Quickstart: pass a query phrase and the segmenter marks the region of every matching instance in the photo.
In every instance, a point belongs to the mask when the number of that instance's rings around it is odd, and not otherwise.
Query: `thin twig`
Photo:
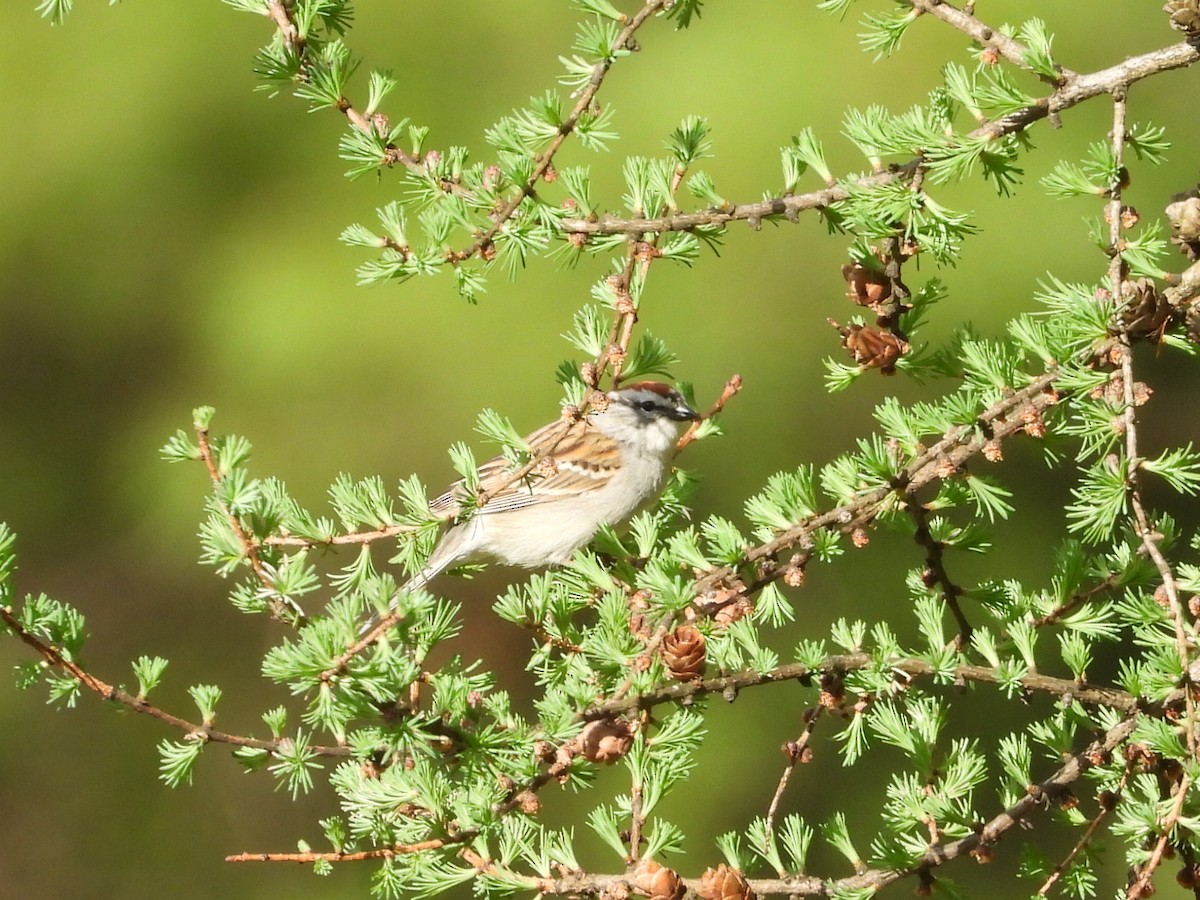
[[[642,233],[629,233],[627,237],[626,260],[621,273],[612,278],[611,285],[616,295],[614,318],[607,345],[594,363],[591,375],[592,387],[602,377],[606,369],[610,369],[614,388],[620,384],[623,367],[638,317],[638,305],[633,299],[633,285],[636,274],[639,295],[644,288],[652,260],[659,256],[658,245],[662,235],[656,233],[646,242]],[[687,168],[677,165],[673,172],[669,187],[669,195],[673,198],[687,172]],[[677,452],[687,443],[677,446]],[[634,212],[642,215],[642,209]]]
[[[747,879],[750,889],[759,896],[772,895],[810,896],[825,898],[875,892],[904,878],[915,876],[949,862],[982,846],[991,846],[1041,806],[1041,797],[1059,795],[1066,787],[1080,778],[1092,765],[1090,759],[1105,751],[1111,751],[1125,741],[1134,730],[1137,716],[1129,716],[1105,733],[1101,739],[1073,756],[1045,780],[971,834],[952,842],[933,846],[911,867],[894,869],[869,869],[846,878],[832,879],[797,875],[770,879]],[[630,887],[628,875],[586,875],[538,879],[535,888],[545,894],[579,894],[598,895]],[[701,885],[699,879],[685,878],[682,884],[693,890]]]
[[[197,424],[195,431],[199,453],[211,480],[214,500],[242,548],[242,553],[264,590],[264,595],[276,619],[301,627],[307,620],[303,610],[293,599],[282,596],[276,588],[274,579],[267,569],[259,555],[259,545],[247,531],[240,519],[229,507],[222,498],[223,478],[209,440],[209,431]]]
[[[326,539],[302,537],[289,534],[271,535],[262,540],[262,544],[269,546],[297,547],[307,549],[318,547],[348,545],[368,544],[417,530],[419,526],[397,524],[374,530],[333,535]]]
[[[1122,795],[1132,770],[1132,765],[1128,764],[1116,788],[1112,791],[1109,800],[1101,802],[1101,807],[1077,842],[1067,854],[1054,868],[1040,887],[1035,896],[1044,897],[1048,895],[1052,887],[1070,867],[1074,861],[1086,848],[1091,842],[1100,826],[1114,811]]]
[[[1167,816],[1160,826],[1160,835],[1148,860],[1141,868],[1139,875],[1126,891],[1126,900],[1140,900],[1150,895],[1150,882],[1164,855],[1171,833],[1179,819],[1190,788],[1191,780],[1185,773],[1177,783],[1175,800]]]
[[[299,81],[309,81],[308,45],[300,33],[289,5],[281,0],[270,0],[264,13],[275,25],[283,39],[297,55],[300,63]],[[341,95],[333,105],[357,129],[369,135],[377,130],[371,119],[358,110],[348,98]],[[407,169],[423,177],[431,177],[430,169],[425,163],[394,145],[388,145],[386,162],[389,166],[399,162]],[[438,187],[453,192],[458,192],[458,186],[442,181]],[[386,125],[379,130],[386,132]]]
[[[687,213],[675,213],[651,218],[602,216],[595,220],[580,218],[565,219],[560,225],[566,233],[598,235],[630,233],[643,234],[679,231],[726,225],[732,222],[783,218],[794,219],[800,212],[828,207],[847,198],[852,190],[876,187],[912,177],[921,162],[914,159],[846,186],[838,184],[812,192],[748,203],[732,204],[724,208]],[[1059,88],[1032,104],[976,129],[964,136],[964,140],[995,139],[1024,131],[1040,120],[1112,91],[1117,85],[1128,85],[1168,70],[1189,66],[1200,60],[1200,46],[1183,42],[1129,58],[1116,65],[1092,73],[1069,76]]]
[[[263,750],[276,754],[290,739],[265,740],[218,731],[207,725],[195,723],[169,713],[149,703],[145,698],[133,695],[96,677],[65,656],[59,648],[28,631],[9,607],[0,607],[0,619],[24,643],[33,649],[50,665],[74,679],[80,684],[104,699],[117,703],[132,711],[155,719],[183,732],[191,739]],[[346,757],[350,755],[349,747],[310,746],[307,751],[316,755],[332,757]]]
[[[1121,86],[1113,91],[1113,123],[1110,137],[1116,177],[1110,188],[1107,216],[1109,220],[1109,249],[1111,256],[1109,275],[1113,299],[1116,304],[1116,323],[1118,331],[1123,399],[1122,421],[1124,428],[1128,492],[1137,532],[1143,547],[1159,572],[1171,615],[1183,679],[1189,680],[1191,644],[1186,631],[1184,613],[1175,576],[1159,545],[1160,536],[1154,530],[1142,499],[1140,471],[1141,458],[1139,448],[1132,346],[1122,307],[1125,267],[1121,252],[1123,246],[1120,211],[1126,137],[1126,89]],[[1185,732],[1189,754],[1194,760],[1197,756],[1196,719],[1191,690],[1185,692],[1186,715]]]
[[[914,539],[926,552],[926,570],[922,577],[929,586],[937,585],[941,590],[943,601],[956,620],[959,632],[955,640],[956,648],[961,651],[969,646],[972,633],[972,628],[961,608],[957,598],[963,594],[963,589],[950,579],[944,564],[944,545],[933,537],[929,527],[929,511],[924,505],[910,500],[907,504],[908,510],[915,524]]]
[[[703,421],[710,419],[719,414],[725,406],[742,388],[742,377],[738,374],[734,374],[725,384],[721,394],[706,413],[697,421],[692,423],[682,436],[678,440],[676,446],[676,453],[681,451],[696,439],[696,434]]]
[[[835,529],[846,534],[870,522],[898,496],[912,496],[929,484],[941,479],[946,471],[956,471],[969,459],[982,451],[989,441],[999,441],[1025,429],[1024,416],[1038,414],[1058,401],[1058,395],[1051,389],[1058,376],[1053,370],[1035,378],[1028,386],[1003,397],[979,415],[974,425],[954,427],[903,469],[891,483],[864,491],[852,500],[829,511],[808,517],[783,530],[774,538],[747,551],[740,566],[724,566],[705,573],[694,586],[698,598],[721,591],[748,594],[784,574],[787,568],[772,564],[779,553],[812,540],[811,535],[822,529]],[[759,573],[751,583],[742,582],[739,573],[741,566],[756,566]]]
[[[382,617],[364,634],[348,646],[344,652],[334,659],[330,666],[320,673],[319,677],[322,682],[327,683],[344,673],[356,656],[372,645],[405,617],[408,613],[398,609],[392,609],[388,614]]]
[[[825,708],[820,704],[806,708],[803,714],[804,727],[796,740],[787,742],[782,749],[788,759],[778,783],[767,812],[765,820],[767,832],[773,831],[776,814],[784,792],[797,763],[807,762],[810,755],[809,745],[817,722]]]
[[[641,856],[641,848],[643,828],[646,820],[646,815],[643,807],[644,793],[643,783],[637,766],[630,766],[631,779],[630,792],[630,827],[628,832],[629,860],[635,863]],[[645,742],[645,728],[639,728],[635,740]]]
[[[1046,614],[1036,619],[1031,623],[1033,628],[1039,628],[1057,623],[1077,609],[1094,599],[1110,591],[1117,585],[1121,578],[1121,572],[1111,572],[1095,585],[1086,589],[1075,592],[1065,601]]]
[[[637,319],[637,308],[632,298],[631,287],[638,258],[638,248],[642,235],[638,233],[630,233],[626,240],[626,257],[621,272],[610,275],[607,282],[615,296],[613,319],[606,344],[592,364],[591,370],[585,379],[591,388],[597,388],[606,370],[613,369],[614,384],[619,377],[624,358],[628,351],[628,342]],[[625,335],[625,343],[620,342],[621,335]]]
[[[675,703],[706,695],[719,695],[765,684],[810,680],[824,672],[847,672],[872,668],[879,663],[874,657],[865,653],[827,656],[816,668],[797,663],[786,664],[766,672],[747,670],[700,680],[669,684],[655,690],[629,696],[615,696],[599,701],[581,712],[578,717],[583,720],[607,719],[638,709],[650,709],[660,704]],[[1116,688],[1081,684],[1075,680],[1029,673],[1016,680],[1025,690],[1068,698],[1086,705],[1107,706],[1129,713],[1147,708],[1147,704],[1135,695]],[[939,675],[958,681],[991,684],[1008,684],[1012,678],[992,667],[962,664],[948,671],[939,670],[924,660],[913,658],[900,658],[887,662],[888,669],[907,681]]]
[[[475,255],[484,247],[488,246],[526,199],[532,195],[536,186],[551,166],[555,155],[568,136],[574,132],[580,118],[591,106],[615,59],[630,46],[635,34],[647,20],[665,6],[669,0],[649,0],[625,25],[613,42],[609,54],[594,65],[588,83],[580,92],[575,106],[559,126],[558,132],[547,147],[539,154],[533,170],[519,190],[494,216],[492,224],[478,235],[470,247],[450,254],[451,261],[463,261]]]
[[[286,862],[309,864],[322,861],[333,862],[355,862],[389,858],[434,850],[461,843],[472,838],[478,833],[475,829],[470,832],[446,838],[428,840],[409,844],[397,844],[393,846],[353,852],[299,852],[295,853],[283,852],[246,852],[225,856],[225,862]]]
[[[552,634],[547,630],[541,622],[534,620],[524,620],[520,624],[527,630],[533,633],[542,644],[551,646],[566,653],[579,654],[586,652],[584,648],[566,638]]]
[[[972,12],[967,12],[941,0],[902,0],[916,10],[934,17],[948,24],[967,35],[984,47],[992,48],[1011,64],[1027,71],[1034,72],[1027,60],[1029,49],[1004,33],[987,25],[975,17]],[[1060,78],[1054,79],[1041,73],[1035,72],[1042,80],[1052,85],[1056,85],[1067,79],[1074,78],[1077,74],[1060,66]]]

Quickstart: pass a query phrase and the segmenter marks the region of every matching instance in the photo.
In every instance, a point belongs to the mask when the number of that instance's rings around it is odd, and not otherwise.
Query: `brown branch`
[[[804,727],[796,740],[788,741],[782,748],[787,760],[768,809],[765,820],[767,832],[773,831],[775,818],[784,792],[797,763],[806,763],[810,760],[812,751],[809,746],[816,724],[825,708],[820,704],[805,709],[803,715]]]
[[[1109,220],[1109,251],[1111,255],[1109,274],[1113,299],[1118,304],[1115,316],[1118,329],[1123,406],[1122,419],[1125,435],[1126,475],[1130,506],[1143,548],[1154,564],[1161,577],[1171,616],[1181,669],[1186,680],[1190,672],[1191,645],[1185,626],[1185,616],[1174,574],[1159,545],[1160,537],[1151,526],[1149,515],[1143,503],[1139,468],[1141,461],[1138,436],[1132,342],[1120,302],[1123,295],[1125,267],[1121,252],[1123,246],[1120,211],[1126,137],[1126,88],[1122,86],[1113,91],[1113,123],[1110,139],[1116,174],[1110,189],[1106,216]],[[1195,708],[1191,690],[1185,690],[1186,720],[1186,740],[1190,758],[1197,759]]]
[[[706,413],[704,413],[700,420],[693,422],[676,443],[676,453],[681,451],[696,439],[696,434],[702,422],[719,414],[725,406],[742,388],[742,377],[738,374],[734,374],[726,383],[721,394]]]
[[[585,648],[563,637],[552,634],[545,628],[541,622],[533,620],[525,620],[520,623],[522,627],[533,633],[542,644],[549,645],[566,653],[580,654],[585,652]]]
[[[1026,387],[1006,395],[980,414],[972,426],[956,426],[909,464],[888,484],[864,491],[853,500],[831,510],[808,517],[779,533],[775,538],[748,551],[741,564],[757,568],[756,580],[748,584],[739,579],[738,567],[727,566],[712,570],[697,581],[695,590],[698,604],[718,594],[725,602],[732,598],[730,591],[746,594],[783,575],[787,569],[778,565],[775,558],[781,551],[810,542],[812,534],[824,528],[848,533],[868,523],[898,498],[907,499],[948,472],[957,471],[969,459],[982,451],[989,441],[999,441],[1026,428],[1026,416],[1040,416],[1041,411],[1057,402],[1059,396],[1051,390],[1058,373],[1052,370],[1036,378]]]
[[[1149,858],[1142,868],[1137,878],[1128,888],[1125,896],[1127,900],[1141,900],[1152,895],[1153,890],[1150,886],[1150,880],[1162,859],[1170,837],[1170,833],[1174,828],[1181,814],[1190,788],[1191,778],[1185,774],[1180,779],[1176,787],[1175,800],[1170,811],[1160,827],[1161,834]]]
[[[1065,601],[1046,614],[1032,621],[1032,628],[1038,628],[1057,623],[1070,614],[1093,599],[1110,591],[1115,587],[1122,577],[1120,572],[1110,572],[1101,582],[1085,590],[1076,591]]]
[[[260,543],[269,546],[297,547],[307,549],[319,547],[346,545],[368,544],[415,530],[418,526],[396,524],[375,530],[334,535],[326,539],[302,537],[288,534],[269,535]]]
[[[751,203],[735,204],[722,209],[688,213],[678,213],[650,218],[635,217],[627,218],[605,215],[595,219],[564,219],[560,225],[565,233],[595,235],[661,233],[676,231],[689,231],[701,228],[725,225],[736,221],[772,219],[782,217],[792,217],[805,210],[825,208],[849,196],[849,190],[840,186],[832,186],[819,191]],[[861,179],[855,185],[861,188],[891,183],[901,174],[890,172]]]
[[[245,852],[225,857],[227,862],[286,862],[311,863],[320,861],[337,862],[359,862],[436,850],[470,842],[482,832],[478,826],[459,830],[448,836],[354,852]],[[547,784],[565,774],[571,763],[582,751],[582,743],[578,735],[573,741],[561,747],[553,764],[524,783],[510,788],[504,798],[490,806],[493,817],[499,817],[521,806],[528,795],[534,794]]]
[[[977,832],[947,844],[938,844],[928,849],[914,866],[902,869],[868,869],[852,876],[832,880],[800,875],[769,879],[746,879],[750,888],[757,895],[786,895],[828,898],[856,891],[877,891],[904,878],[919,875],[964,855],[982,846],[991,846],[1038,808],[1043,797],[1057,795],[1091,768],[1090,758],[1114,749],[1128,738],[1136,725],[1136,716],[1130,716],[1105,733],[1103,738],[1071,757],[1067,762],[1020,799],[985,823]],[[536,889],[545,894],[578,894],[597,895],[631,886],[627,875],[575,875],[566,877],[537,879]],[[693,890],[700,886],[700,878],[681,879],[685,886]]]
[[[393,627],[405,617],[406,613],[397,609],[393,609],[388,614],[382,617],[367,631],[348,646],[346,650],[333,661],[330,666],[320,673],[319,678],[321,682],[328,683],[345,672],[349,664],[357,655],[377,641]]]
[[[618,283],[614,285],[617,295],[611,345],[608,354],[608,361],[614,388],[620,384],[634,329],[638,319],[638,304],[634,301],[632,285],[636,270],[639,294],[644,289],[649,269],[653,248],[644,243],[639,235],[630,237],[627,261]]]
[[[987,26],[971,13],[953,6],[942,0],[903,0],[914,9],[934,17],[961,31],[983,46],[991,48],[1010,63],[1027,71],[1034,71],[1026,59],[1028,48],[1002,32]],[[1074,72],[1059,66],[1060,77],[1056,80],[1037,72],[1038,77],[1052,85],[1057,85],[1070,78],[1078,77]]]
[[[591,365],[590,370],[584,372],[584,381],[596,389],[606,370],[611,369],[613,386],[618,384],[634,326],[637,321],[638,308],[632,297],[632,284],[639,259],[647,259],[642,275],[643,279],[648,271],[648,257],[639,251],[642,244],[642,234],[629,234],[626,243],[626,258],[621,272],[610,275],[607,282],[615,296],[613,319],[607,342],[602,352]]]
[[[388,847],[352,852],[303,852],[295,853],[255,852],[243,852],[225,857],[225,862],[290,862],[304,864],[311,864],[319,861],[338,862],[354,862],[388,858],[439,849],[447,846],[459,844],[471,839],[477,834],[477,829],[452,837],[428,840],[409,844],[398,844]]]
[[[1074,861],[1091,842],[1100,826],[1114,811],[1122,795],[1132,770],[1132,765],[1128,763],[1117,787],[1109,793],[1108,799],[1100,799],[1100,808],[1076,843],[1062,860],[1054,868],[1040,887],[1035,896],[1042,897],[1047,896],[1053,886],[1070,867]]]
[[[635,271],[639,280],[639,295],[644,286],[651,261],[659,256],[658,245],[661,235],[657,233],[646,243],[641,233],[629,233],[627,237],[626,261],[620,273],[611,277],[610,284],[616,295],[613,322],[605,348],[584,375],[584,380],[591,388],[596,388],[605,371],[611,369],[613,387],[620,384],[623,364],[626,358],[634,327],[638,319],[638,306],[632,294]],[[669,187],[671,208],[677,210],[674,197],[688,169],[678,164],[673,171]],[[587,240],[582,240],[579,244],[581,248]],[[641,209],[634,213],[645,213]]]
[[[1200,60],[1200,48],[1186,41],[1128,59],[1114,66],[1088,74],[1064,74],[1064,84],[1029,106],[975,129],[965,137],[969,140],[986,138],[995,139],[1021,132],[1042,119],[1114,90],[1168,70],[1189,66]],[[750,221],[785,217],[792,220],[802,211],[825,208],[848,198],[851,188],[841,185],[833,185],[814,192],[775,198],[753,203],[734,204],[724,209],[666,215],[652,218],[604,216],[597,219],[565,219],[561,226],[566,233],[601,235],[607,234],[671,232],[726,225],[736,221]],[[875,187],[913,176],[919,165],[919,160],[914,159],[858,181],[853,186],[857,189]]]
[[[969,646],[972,631],[972,627],[962,611],[958,599],[963,593],[963,589],[950,579],[944,564],[944,545],[935,539],[929,529],[929,512],[923,503],[910,502],[906,505],[915,525],[914,539],[926,552],[926,568],[921,578],[928,587],[938,586],[941,590],[943,601],[955,618],[959,631],[954,644],[960,652]]]
[[[669,684],[652,691],[627,697],[614,697],[596,703],[579,713],[578,718],[587,721],[610,718],[638,709],[647,710],[664,703],[678,703],[705,695],[735,693],[745,688],[768,684],[807,680],[826,672],[844,673],[872,668],[878,663],[871,655],[863,653],[826,656],[819,666],[812,668],[799,663],[786,664],[767,672],[748,670],[695,681]],[[1024,690],[1070,698],[1086,705],[1106,706],[1128,713],[1140,711],[1149,706],[1137,696],[1116,688],[1082,684],[1078,681],[1030,673],[1016,680]],[[1006,681],[996,669],[984,666],[961,664],[948,671],[939,670],[923,659],[901,658],[887,662],[889,669],[907,680],[941,675],[959,681],[1001,685]]]
[[[285,42],[298,53],[303,53],[305,48],[305,42],[300,36],[298,27],[291,17],[290,11],[283,0],[270,0],[265,14],[270,18],[277,28]]]
[[[628,860],[636,862],[641,856],[641,849],[643,829],[646,819],[646,814],[643,808],[644,794],[644,785],[639,776],[639,770],[637,766],[630,766],[631,779],[630,792],[630,826],[628,830],[628,843],[629,849]],[[645,742],[645,730],[640,728],[635,740]]]
[[[449,257],[452,262],[463,261],[479,253],[482,248],[488,246],[526,199],[532,195],[537,184],[551,167],[554,157],[568,136],[574,132],[580,118],[591,106],[603,82],[618,54],[629,49],[636,33],[649,18],[667,5],[669,0],[649,0],[638,13],[628,20],[613,42],[610,54],[595,64],[587,84],[582,90],[574,107],[559,127],[557,134],[540,154],[532,172],[520,189],[494,216],[493,223],[476,238],[472,245],[464,250],[450,253]]]
[[[289,5],[281,0],[270,0],[264,14],[274,23],[284,41],[293,49],[300,61],[299,80],[308,81],[309,75],[305,70],[308,65],[308,45],[300,34]],[[348,98],[342,96],[332,105],[357,129],[368,134],[377,131],[373,121],[357,109]],[[430,177],[430,169],[425,163],[399,148],[388,144],[386,162],[389,166],[398,162],[412,172],[425,177]],[[456,190],[457,186],[443,182],[440,186],[446,190]],[[379,130],[386,133],[387,129],[385,125]]]
[[[243,555],[263,588],[274,618],[299,626],[304,624],[307,618],[302,608],[293,599],[281,596],[275,586],[274,579],[267,570],[259,555],[259,545],[247,531],[239,518],[223,500],[221,494],[224,481],[210,443],[208,429],[197,424],[195,430],[200,457],[209,475],[213,488],[213,497],[241,547]]]
[[[1128,334],[1122,334],[1122,370],[1125,408],[1124,417],[1126,431],[1129,496],[1137,533],[1145,550],[1154,564],[1162,580],[1162,588],[1167,600],[1176,641],[1176,646],[1185,680],[1190,680],[1191,643],[1185,627],[1185,615],[1179,594],[1179,588],[1170,564],[1158,544],[1162,537],[1151,525],[1148,513],[1142,500],[1137,467],[1140,460],[1137,445],[1133,390],[1132,353],[1128,343]],[[1197,756],[1196,720],[1192,690],[1184,690],[1186,707],[1185,732],[1189,754],[1194,760]]]
[[[232,734],[216,730],[209,725],[195,723],[169,713],[149,703],[142,697],[133,695],[116,686],[106,683],[66,657],[59,648],[28,631],[19,621],[10,607],[0,607],[0,620],[24,643],[33,649],[51,666],[59,670],[104,699],[121,705],[132,711],[155,719],[183,732],[189,739],[228,744],[234,746],[264,750],[277,755],[285,743],[290,743],[290,739],[266,740]],[[309,750],[317,755],[332,757],[349,757],[350,749],[345,747],[309,746]]]
[[[1163,291],[1164,299],[1172,306],[1177,308],[1185,306],[1191,301],[1200,296],[1200,261],[1197,261],[1182,273],[1171,278],[1171,285]]]

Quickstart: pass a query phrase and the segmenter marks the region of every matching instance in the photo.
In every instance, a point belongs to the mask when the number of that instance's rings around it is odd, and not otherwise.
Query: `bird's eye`
[[[652,400],[643,400],[639,405],[641,409],[647,412],[655,411],[656,407],[656,403]]]

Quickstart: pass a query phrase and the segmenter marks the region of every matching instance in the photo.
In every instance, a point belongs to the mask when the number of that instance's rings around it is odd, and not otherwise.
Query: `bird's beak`
[[[681,401],[670,413],[670,417],[677,421],[696,421],[703,417],[693,409],[685,402]]]

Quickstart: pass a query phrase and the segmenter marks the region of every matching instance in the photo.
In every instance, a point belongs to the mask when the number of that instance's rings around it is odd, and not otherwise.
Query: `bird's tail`
[[[448,567],[461,559],[462,535],[458,528],[452,528],[441,539],[423,568],[405,583],[399,590],[389,605],[388,614],[394,612],[397,607],[400,595],[423,588],[426,584]],[[363,623],[358,632],[358,638],[364,637],[378,626],[386,614],[375,612]]]

